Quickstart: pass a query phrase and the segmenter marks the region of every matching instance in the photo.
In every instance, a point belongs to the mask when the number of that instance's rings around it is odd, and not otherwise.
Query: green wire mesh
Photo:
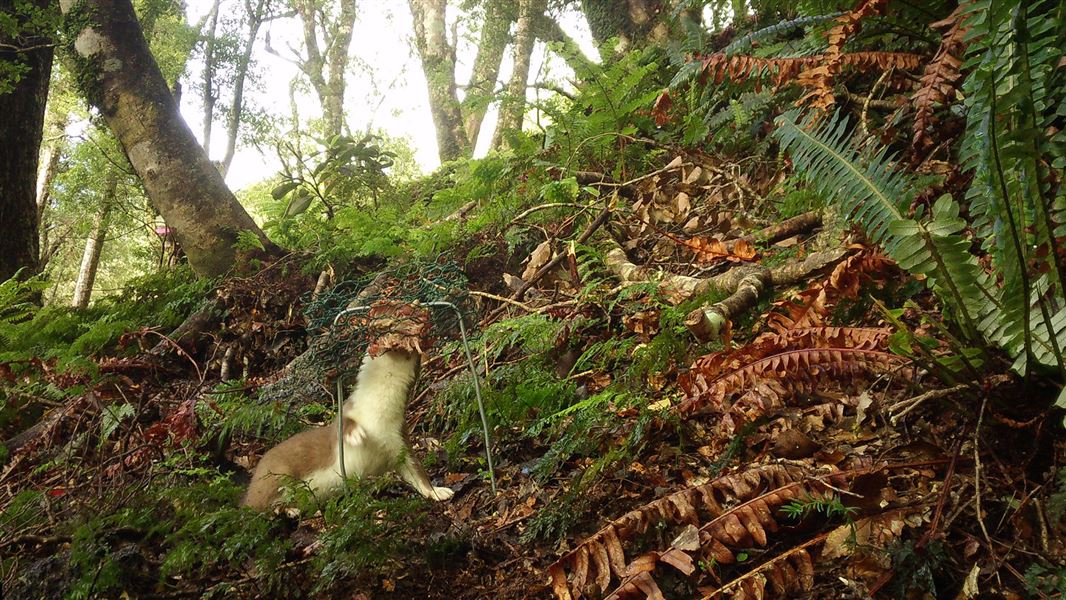
[[[328,372],[335,370],[347,371],[362,358],[372,337],[386,333],[378,323],[373,327],[334,326],[334,319],[346,308],[357,305],[370,306],[383,301],[398,303],[418,303],[423,305],[438,301],[449,302],[459,307],[464,314],[471,314],[471,302],[464,273],[454,263],[438,262],[419,262],[404,264],[360,280],[341,282],[332,289],[304,302],[308,333],[316,338],[310,349],[313,355],[313,362]],[[457,316],[454,311],[438,306],[430,308],[430,327],[428,343],[458,335]],[[402,329],[403,321],[396,321],[395,328]]]
[[[473,302],[467,291],[467,278],[456,263],[441,261],[420,261],[400,264],[357,280],[343,281],[313,297],[309,294],[303,301],[309,339],[309,349],[292,362],[278,380],[261,388],[259,398],[260,403],[278,403],[287,406],[322,398],[333,394],[332,383],[339,375],[357,370],[364,354],[373,339],[386,334],[389,324],[403,330],[403,319],[394,319],[383,328],[382,323],[366,323],[365,314],[355,316],[350,320],[345,317],[334,327],[334,319],[349,306],[368,306],[383,302],[428,304],[432,302],[446,302],[456,305],[464,316],[473,314]],[[422,350],[428,350],[437,341],[459,337],[458,317],[455,311],[442,306],[429,306],[430,316],[429,333],[423,341]]]

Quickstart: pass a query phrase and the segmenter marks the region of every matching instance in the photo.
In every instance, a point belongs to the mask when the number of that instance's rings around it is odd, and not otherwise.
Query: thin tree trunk
[[[265,18],[265,11],[268,0],[257,0],[254,7],[250,3],[246,2],[249,20],[248,33],[242,53],[237,65],[234,82],[234,87],[232,100],[227,118],[227,133],[225,154],[218,168],[224,177],[233,162],[243,108],[243,94],[255,41],[258,36],[258,32]]]
[[[10,93],[0,95],[0,165],[0,283],[19,273],[21,278],[38,273],[39,238],[36,193],[39,153],[53,57],[53,51],[49,40],[38,37],[10,37],[5,33],[0,33],[0,62],[9,65],[24,65],[27,69],[21,76]],[[0,0],[0,14],[14,14],[15,0]],[[47,2],[39,0],[33,4],[44,10],[49,6]]]
[[[327,136],[331,137],[343,134],[345,126],[345,119],[343,106],[346,87],[345,77],[356,12],[356,0],[339,0],[340,11],[336,18],[330,19],[323,18],[321,7],[313,0],[299,0],[294,3],[302,22],[307,57],[300,62],[299,66],[308,77],[322,107]],[[324,52],[319,46],[320,26]]]
[[[543,15],[545,8],[545,0],[521,0],[519,4],[519,14],[513,48],[514,66],[510,80],[500,106],[500,116],[493,142],[493,147],[501,147],[505,140],[505,134],[521,130],[525,110],[526,86],[529,75],[531,56],[536,39],[534,26],[538,16]]]
[[[466,132],[455,83],[455,50],[448,42],[446,34],[446,0],[408,0],[412,15],[416,42],[428,88],[430,108],[436,131],[440,160],[444,162],[467,156],[473,148]]]
[[[48,210],[51,199],[52,189],[52,184],[57,174],[61,156],[65,146],[65,139],[62,135],[66,124],[65,114],[58,122],[49,127],[50,131],[58,131],[56,139],[46,148],[46,158],[38,179],[36,205],[39,241],[38,261],[39,269],[43,271],[51,257],[52,253],[50,249],[50,229],[48,221]]]
[[[486,0],[484,21],[481,26],[480,38],[472,72],[462,105],[462,109],[467,140],[471,148],[476,146],[485,114],[490,103],[495,96],[500,67],[505,50],[510,38],[510,27],[517,17],[512,3],[506,0]]]
[[[205,43],[202,100],[204,110],[202,147],[210,157],[210,145],[214,116],[214,109],[217,98],[214,88],[215,64],[215,48],[219,11],[221,0],[214,0],[208,19],[207,32]]]
[[[93,289],[102,249],[109,224],[109,215],[115,199],[118,181],[118,175],[112,174],[108,181],[105,194],[101,201],[94,219],[93,227],[86,241],[72,300],[72,306],[76,308],[87,308]]]
[[[174,99],[150,52],[129,0],[84,0],[77,3],[61,3],[67,22],[83,24],[68,42],[71,46],[76,79],[86,85],[84,91],[91,104],[99,108],[142,181],[152,203],[175,233],[196,273],[206,276],[217,276],[230,271],[240,260],[235,245],[240,231],[251,231],[271,253],[277,251],[230,191],[178,112]]]

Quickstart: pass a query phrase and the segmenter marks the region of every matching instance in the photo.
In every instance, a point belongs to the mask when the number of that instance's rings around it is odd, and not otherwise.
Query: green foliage
[[[350,486],[347,492],[328,501],[322,507],[322,515],[327,528],[319,537],[322,547],[315,561],[315,568],[320,574],[316,587],[317,592],[329,589],[337,582],[369,570],[380,569],[390,560],[414,553],[420,544],[412,544],[412,533],[424,519],[427,500],[406,494],[399,498],[389,498],[382,495],[382,479],[374,482],[360,482]]]
[[[312,266],[319,268],[327,264],[345,264],[357,259],[386,258],[430,259],[469,241],[483,231],[500,228],[513,217],[526,201],[515,189],[515,177],[522,167],[522,161],[491,155],[484,159],[451,163],[438,173],[402,186],[383,186],[374,202],[366,198],[353,200],[342,195],[330,200],[328,206],[322,202],[310,203],[311,194],[292,211],[294,200],[285,200],[299,193],[307,184],[292,187],[293,181],[284,181],[274,189],[279,199],[261,197],[256,200],[266,217],[264,228],[272,239],[289,248],[311,250],[316,254]],[[447,219],[469,201],[479,206],[467,219]],[[351,180],[337,183],[338,189],[356,186]],[[349,177],[343,173],[336,176],[338,181]]]
[[[1057,247],[1056,233],[1066,222],[1066,213],[1062,213],[1066,189],[1048,177],[1047,165],[1066,165],[1066,148],[1060,128],[1054,126],[1066,102],[1059,65],[1066,36],[1062,23],[1066,8],[1057,2],[979,2],[969,6],[970,43],[966,67],[974,69],[962,86],[966,97],[967,127],[959,155],[964,165],[974,171],[974,180],[967,194],[974,228],[1004,281],[1003,313],[1011,324],[1018,369],[1029,369],[1036,363],[1055,366],[1059,372],[1066,372],[1063,350],[1066,345],[1066,313],[1062,300],[1066,295],[1066,265],[1062,256],[1048,249]]]
[[[93,355],[112,348],[122,334],[146,327],[174,327],[202,301],[213,283],[209,280],[199,279],[186,267],[180,267],[135,280],[120,294],[106,298],[85,310],[75,311],[66,307],[50,306],[39,308],[26,303],[38,284],[0,284],[0,293],[14,298],[0,317],[0,362],[23,363],[32,359],[55,360],[59,369],[93,370],[93,363],[88,359]],[[16,321],[5,314],[20,317]]]
[[[932,541],[923,548],[917,548],[912,540],[902,540],[887,549],[895,575],[889,584],[888,589],[895,598],[910,598],[916,593],[927,593],[937,597],[935,575],[949,559],[943,543],[937,540]]]
[[[649,49],[628,53],[620,59],[603,65],[587,64],[580,68],[577,76],[585,83],[572,103],[562,107],[547,105],[542,108],[553,123],[545,131],[543,145],[567,167],[574,165],[611,165],[632,160],[637,165],[650,158],[644,148],[637,145],[627,147],[620,138],[632,136],[656,136],[656,126],[648,111],[664,82],[659,81],[658,77],[662,72],[657,51]]]
[[[24,61],[21,48],[33,48],[49,44],[52,33],[58,26],[60,18],[59,11],[53,6],[40,7],[37,3],[26,0],[18,0],[5,6],[5,10],[0,15],[0,38],[4,41],[5,60],[0,61],[0,95],[12,93],[20,80],[28,73],[29,67]],[[9,53],[9,49],[18,51]]]
[[[843,519],[851,524],[852,518],[858,511],[858,507],[850,507],[843,504],[838,496],[831,495],[826,497],[817,497],[807,496],[801,499],[794,499],[782,506],[780,510],[794,520],[802,520],[812,514],[820,514],[828,520]]]
[[[771,200],[775,205],[780,216],[786,219],[810,211],[823,209],[825,205],[825,198],[810,187],[803,185],[795,178],[790,178],[785,180],[775,193]]]
[[[103,445],[117,429],[120,424],[134,415],[135,411],[134,407],[128,403],[122,403],[120,404],[114,404],[103,407],[101,411],[100,438],[100,445]]]
[[[1038,597],[1063,597],[1066,593],[1066,566],[1060,565],[1050,565],[1035,561],[1024,573],[1024,581],[1028,592]]]
[[[1001,288],[981,267],[970,249],[972,241],[964,235],[967,224],[960,216],[960,206],[948,195],[942,196],[933,204],[931,214],[926,215],[920,206],[913,219],[905,212],[915,194],[908,176],[895,167],[886,147],[876,151],[872,145],[861,149],[850,140],[847,120],[837,116],[819,122],[813,117],[797,123],[798,114],[794,112],[779,118],[777,133],[784,148],[791,151],[797,168],[803,171],[816,189],[839,204],[843,215],[857,219],[872,240],[883,245],[887,253],[908,271],[923,276],[944,303],[968,340],[997,344],[1019,359],[1015,366],[1023,371],[1038,364],[1062,366],[1062,348],[1066,343],[1066,315],[1051,317],[1049,312],[1012,311],[1008,307],[1014,304],[1045,306],[1045,294],[1054,292],[1045,279],[1035,298],[1031,291],[1009,285],[1009,274],[1005,273],[1006,282]],[[1025,270],[1026,264],[1010,267]]]
[[[825,14],[815,15],[806,15],[784,20],[769,26],[751,32],[733,40],[723,51],[726,55],[747,53],[752,47],[754,43],[762,43],[789,33],[796,29],[802,29],[831,22],[844,13],[837,11]]]
[[[26,529],[35,524],[45,523],[47,519],[46,506],[46,500],[42,492],[35,490],[23,490],[14,496],[0,513],[0,531],[5,532],[5,537],[9,536]]]
[[[1053,524],[1059,525],[1066,522],[1066,467],[1060,467],[1056,475],[1054,492],[1049,496],[1047,509],[1049,518]]]
[[[263,575],[268,585],[277,581],[280,575],[277,570],[291,546],[291,541],[281,533],[282,523],[268,515],[235,507],[241,489],[224,476],[207,469],[187,471],[199,479],[206,477],[206,481],[191,484],[175,481],[165,494],[175,513],[168,518],[174,523],[173,529],[168,528],[163,541],[166,551],[161,568],[161,576],[191,576],[206,574],[221,568],[242,569],[247,559],[253,559],[257,571]]]
[[[285,168],[282,174],[282,182],[272,190],[271,195],[276,200],[287,199],[284,216],[291,217],[305,212],[316,199],[323,204],[328,215],[332,216],[337,202],[366,206],[370,204],[376,205],[379,195],[389,182],[384,171],[393,165],[392,158],[396,155],[382,148],[376,136],[368,134],[357,140],[347,136],[341,136],[328,140],[318,140],[322,150],[305,158],[301,146],[287,143],[283,146],[291,153],[289,160],[283,161]]]
[[[261,438],[269,440],[279,440],[296,433],[305,427],[305,421],[324,422],[332,413],[329,407],[313,402],[296,407],[297,415],[292,414],[289,407],[274,403],[260,403],[249,397],[245,391],[247,383],[242,380],[234,380],[221,383],[216,387],[212,396],[214,407],[201,403],[197,404],[197,413],[201,424],[215,439],[228,440],[233,436]],[[326,402],[332,403],[327,397]]]

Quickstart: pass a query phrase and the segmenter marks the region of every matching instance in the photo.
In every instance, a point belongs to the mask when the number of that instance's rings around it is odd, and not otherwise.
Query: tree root
[[[712,305],[696,309],[686,317],[685,324],[697,339],[704,341],[718,338],[725,323],[753,307],[762,293],[776,285],[789,285],[805,279],[817,271],[840,260],[847,252],[844,248],[812,253],[800,262],[783,265],[770,269],[761,265],[743,265],[711,278],[700,278],[670,273],[637,265],[631,262],[619,246],[609,252],[606,259],[607,266],[625,283],[656,282],[669,301],[676,305],[690,298],[710,292],[730,294],[725,299]]]

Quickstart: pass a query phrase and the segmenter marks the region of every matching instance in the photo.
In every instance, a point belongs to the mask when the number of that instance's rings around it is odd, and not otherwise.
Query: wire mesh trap
[[[304,312],[311,340],[308,351],[292,364],[283,379],[262,389],[260,401],[281,401],[295,389],[333,392],[339,415],[345,398],[344,387],[350,375],[356,372],[365,353],[376,356],[392,349],[422,353],[440,340],[451,338],[458,332],[472,377],[484,438],[486,460],[493,494],[496,490],[489,429],[478,377],[469,344],[464,316],[472,311],[471,299],[466,290],[466,277],[456,264],[442,262],[419,262],[399,265],[370,278],[341,282],[331,289],[306,300]],[[338,446],[342,477],[348,477],[344,470],[343,427],[338,419]],[[335,390],[326,388],[332,379]]]

